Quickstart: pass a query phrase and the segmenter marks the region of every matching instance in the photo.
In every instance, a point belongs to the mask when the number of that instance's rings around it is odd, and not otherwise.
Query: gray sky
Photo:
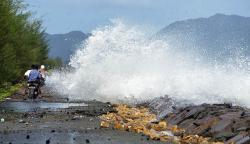
[[[80,30],[84,32],[89,32],[99,26],[105,25],[110,22],[110,19],[119,18],[127,21],[131,23],[149,25],[159,29],[175,21],[187,19],[189,18],[206,17],[219,13],[228,14],[233,14],[250,17],[250,0],[24,0],[29,6],[29,10],[35,13],[35,17],[42,19],[44,26],[49,33],[66,33],[73,30]]]

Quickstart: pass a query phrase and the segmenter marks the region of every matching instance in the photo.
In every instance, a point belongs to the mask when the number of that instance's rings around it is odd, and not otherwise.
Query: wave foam
[[[48,79],[48,85],[52,87],[58,92],[63,95],[67,95],[71,99],[91,100],[95,99],[103,101],[120,102],[127,102],[132,103],[150,100],[163,95],[168,95],[177,101],[184,101],[187,103],[199,104],[204,103],[215,103],[230,102],[239,105],[246,106],[250,106],[250,75],[244,70],[240,70],[231,66],[229,67],[224,65],[218,66],[214,66],[208,65],[198,60],[195,53],[185,53],[170,46],[163,40],[149,38],[147,33],[137,27],[129,26],[119,21],[111,25],[95,30],[89,38],[77,52],[73,55],[69,64],[74,70],[70,72],[62,71],[53,72]]]

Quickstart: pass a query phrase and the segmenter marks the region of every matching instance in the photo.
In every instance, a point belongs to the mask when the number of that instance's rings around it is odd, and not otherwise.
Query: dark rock
[[[237,141],[237,144],[249,144],[250,142],[250,136],[248,136],[241,139],[242,140]]]
[[[244,117],[245,116],[245,112],[244,111],[241,113],[241,117]]]
[[[190,106],[179,108],[177,108],[170,113],[166,115],[164,119],[171,124],[177,124],[181,128],[185,129],[186,134],[190,134],[199,135],[206,137],[211,137],[215,141],[223,141],[241,143],[245,143],[249,141],[250,131],[250,110],[248,109],[237,106],[232,106],[232,104],[212,104],[214,105],[206,104],[195,106]],[[154,103],[154,106],[158,106],[158,105]],[[165,107],[162,104],[161,107]],[[159,110],[158,113],[162,113]],[[150,108],[153,109],[153,107]],[[153,110],[156,111],[158,110]]]
[[[40,114],[40,118],[43,118],[45,116],[42,114]]]
[[[201,125],[195,122],[193,122],[194,125],[198,127],[199,126]]]
[[[201,125],[197,122],[194,122],[194,119],[188,119],[184,120],[181,124],[177,125],[180,127],[185,127],[188,131],[188,129],[192,129],[198,126],[197,125],[199,125]],[[196,125],[194,124],[194,123],[198,124]]]
[[[28,135],[27,134],[26,139],[30,139],[30,136]]]
[[[221,106],[227,108],[232,108],[232,104],[230,103],[226,103],[222,104],[213,104],[216,106]]]
[[[24,113],[26,114],[23,114],[23,118],[27,118],[28,117],[28,113]]]
[[[56,130],[51,130],[51,133],[54,133],[55,131]]]
[[[243,132],[241,133],[240,133],[227,141],[226,142],[225,144],[232,144],[230,143],[244,144],[242,142],[245,141],[246,141],[248,140],[244,138],[248,137],[249,139],[248,133],[244,132]],[[240,142],[242,143],[238,143],[239,142]]]
[[[195,107],[197,108],[192,108],[184,110],[183,112],[178,115],[174,116],[176,117],[169,118],[169,119],[168,121],[172,124],[179,124],[185,120],[190,118],[194,118],[194,115],[204,110],[204,107]]]
[[[90,140],[88,139],[86,139],[86,143],[90,143]]]
[[[200,126],[194,128],[190,128],[190,131],[187,131],[192,134],[205,135],[209,133],[210,133],[212,125],[213,126],[216,122],[217,124],[218,118],[214,117],[207,117],[201,120],[198,120],[197,123],[200,123]]]
[[[48,139],[47,141],[46,139],[46,144],[50,144],[50,139]]]
[[[211,132],[217,132],[226,131],[228,128],[229,130],[232,125],[232,121],[231,120],[223,119],[221,120],[216,124],[211,127]]]
[[[226,141],[235,136],[236,134],[232,132],[221,132],[223,133],[218,133],[218,134],[213,136],[214,138],[213,139],[220,141]]]

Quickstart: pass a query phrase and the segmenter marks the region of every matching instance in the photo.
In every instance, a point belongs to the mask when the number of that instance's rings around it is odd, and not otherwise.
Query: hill
[[[46,34],[46,39],[47,39],[50,50],[49,53],[49,57],[56,58],[54,57],[58,57],[60,58],[65,62],[69,61],[70,57],[80,45],[89,35],[84,33],[80,31],[71,31],[71,32],[64,34]]]
[[[206,56],[217,60],[241,55],[248,56],[250,55],[250,49],[249,51],[250,41],[250,17],[245,17],[234,15],[217,14],[207,18],[202,18],[192,19],[180,21],[175,22],[167,26],[158,32],[156,36],[164,37],[168,42],[171,47],[178,48],[188,51],[197,51],[201,54]]]

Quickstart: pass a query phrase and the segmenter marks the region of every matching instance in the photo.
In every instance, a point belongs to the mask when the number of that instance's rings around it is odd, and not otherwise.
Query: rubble
[[[180,128],[176,125],[171,124],[166,121],[161,121],[157,120],[157,116],[149,111],[150,110],[144,107],[131,107],[127,105],[121,105],[123,104],[119,105],[115,105],[114,108],[117,112],[108,113],[104,115],[101,116],[101,120],[100,126],[103,128],[113,128],[119,130],[141,133],[149,137],[150,139],[171,142],[181,144],[223,144],[220,142],[212,142],[210,138],[207,138],[196,135],[187,135],[184,129]],[[193,112],[190,112],[190,113],[185,116],[189,117]]]

